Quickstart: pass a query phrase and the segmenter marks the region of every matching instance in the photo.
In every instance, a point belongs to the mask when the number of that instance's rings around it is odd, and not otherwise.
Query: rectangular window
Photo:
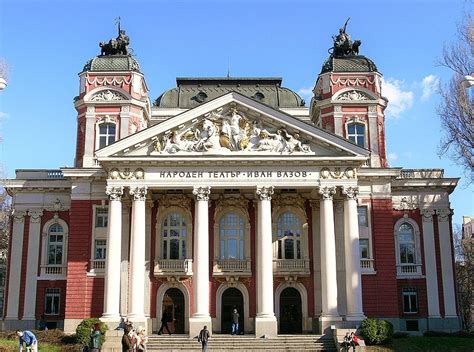
[[[95,254],[94,259],[99,260],[105,260],[106,258],[106,240],[95,240],[95,248],[94,252]]]
[[[95,227],[98,228],[106,228],[108,225],[108,209],[106,208],[96,208],[96,212]]]
[[[59,315],[60,303],[60,289],[58,288],[47,288],[45,294],[45,314],[52,315]]]
[[[359,239],[360,258],[363,259],[370,259],[369,252],[369,240],[367,239]]]
[[[403,296],[403,312],[406,313],[417,313],[418,311],[417,297],[417,293],[415,289],[404,289],[402,294]]]
[[[366,206],[359,206],[357,207],[358,215],[358,222],[359,226],[368,227],[367,208]]]

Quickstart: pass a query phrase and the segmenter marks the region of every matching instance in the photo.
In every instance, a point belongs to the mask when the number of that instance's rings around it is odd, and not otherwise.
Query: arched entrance
[[[167,312],[172,321],[168,323],[168,325],[171,331],[176,334],[184,334],[185,320],[185,305],[184,296],[180,289],[174,288],[169,288],[165,293],[163,299],[163,303],[162,308],[163,312]],[[161,317],[158,318],[161,320]]]
[[[221,333],[231,333],[232,321],[232,315],[233,309],[237,309],[239,315],[239,331],[240,333],[244,331],[244,303],[243,296],[240,290],[232,287],[225,290],[222,295],[221,314]]]
[[[292,287],[289,287],[284,289],[281,293],[280,298],[280,315],[279,334],[302,334],[302,303],[301,296],[298,290]]]

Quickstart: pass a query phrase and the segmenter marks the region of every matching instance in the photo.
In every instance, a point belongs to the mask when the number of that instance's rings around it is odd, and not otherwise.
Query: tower
[[[385,135],[384,112],[388,100],[381,95],[381,80],[382,76],[378,71],[376,65],[371,59],[359,54],[360,40],[352,41],[346,30],[347,23],[334,38],[334,46],[329,57],[324,63],[315,85],[310,111],[312,121],[318,126],[350,140],[355,143],[371,151],[369,166],[374,167],[386,167]]]
[[[117,38],[98,44],[101,48],[101,54],[88,61],[79,75],[80,79],[80,88],[79,95],[75,99],[75,107],[78,113],[77,120],[77,138],[75,162],[75,167],[91,167],[95,166],[94,156],[96,151],[116,141],[143,129],[149,125],[151,109],[146,82],[137,61],[130,53],[128,49],[129,39],[125,32],[119,28]]]

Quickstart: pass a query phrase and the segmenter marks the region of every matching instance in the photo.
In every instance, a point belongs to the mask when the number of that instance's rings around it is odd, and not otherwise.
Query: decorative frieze
[[[91,97],[90,101],[102,102],[109,101],[116,101],[127,100],[127,98],[123,95],[115,91],[111,90],[107,90],[99,92]]]
[[[319,192],[324,200],[332,200],[334,195],[336,192],[336,187],[334,186],[329,186],[331,187],[325,186],[327,187],[321,187],[319,188]]]
[[[117,200],[120,201],[122,197],[124,187],[122,186],[107,186],[106,189],[106,193],[109,197],[109,200],[113,201]]]
[[[131,196],[133,196],[134,201],[145,201],[146,199],[147,190],[147,186],[140,186],[138,187],[134,187],[130,188],[129,192]]]
[[[95,76],[97,77],[88,77],[86,80],[89,85],[93,85],[94,87],[103,86],[111,86],[109,85],[123,87],[123,85],[130,85],[132,81],[132,79],[127,79],[123,77],[99,77]]]
[[[249,218],[248,209],[248,200],[244,197],[241,195],[233,197],[223,197],[222,194],[216,202],[216,206],[215,213],[216,215],[231,207],[235,207],[242,211],[247,217],[247,219]]]
[[[451,209],[449,208],[444,208],[440,209],[437,209],[436,212],[438,219],[439,222],[445,222],[449,221],[449,215],[451,215],[453,213]]]
[[[323,179],[352,179],[356,178],[356,169],[354,168],[349,167],[344,170],[344,172],[340,167],[332,168],[325,167],[321,169],[320,173],[320,177]]]
[[[115,168],[114,168],[109,171],[108,175],[109,179],[115,180],[119,179],[126,180],[141,180],[145,178],[145,172],[142,168],[138,168],[133,171],[132,172],[130,168],[125,168],[122,170]]]
[[[341,101],[360,101],[369,100],[372,98],[371,97],[364,93],[356,90],[352,90],[347,92],[346,92],[338,96],[336,100]]]
[[[181,208],[187,211],[189,211],[191,207],[191,199],[184,195],[180,194],[176,195],[165,195],[160,198],[159,199],[159,207],[162,208],[168,208],[174,206],[180,207]]]
[[[258,195],[259,200],[271,200],[274,193],[274,187],[272,186],[258,186],[256,191],[257,197]]]
[[[210,191],[211,187],[209,186],[203,186],[205,187],[197,186],[199,187],[194,187],[193,192],[197,201],[208,201],[209,199]]]
[[[375,83],[376,82],[375,77],[371,79],[367,77],[349,78],[348,78],[339,77],[335,79],[331,78],[330,80],[332,84],[332,85],[349,86],[361,86],[366,87],[370,84],[371,85]]]

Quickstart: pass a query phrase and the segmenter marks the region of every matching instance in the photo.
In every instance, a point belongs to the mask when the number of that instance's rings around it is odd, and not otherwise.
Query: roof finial
[[[228,65],[227,78],[230,78],[231,77],[230,70],[230,59],[228,62]]]
[[[121,27],[121,18],[119,15],[119,17],[115,19],[115,22],[118,26],[118,35],[120,35]]]

